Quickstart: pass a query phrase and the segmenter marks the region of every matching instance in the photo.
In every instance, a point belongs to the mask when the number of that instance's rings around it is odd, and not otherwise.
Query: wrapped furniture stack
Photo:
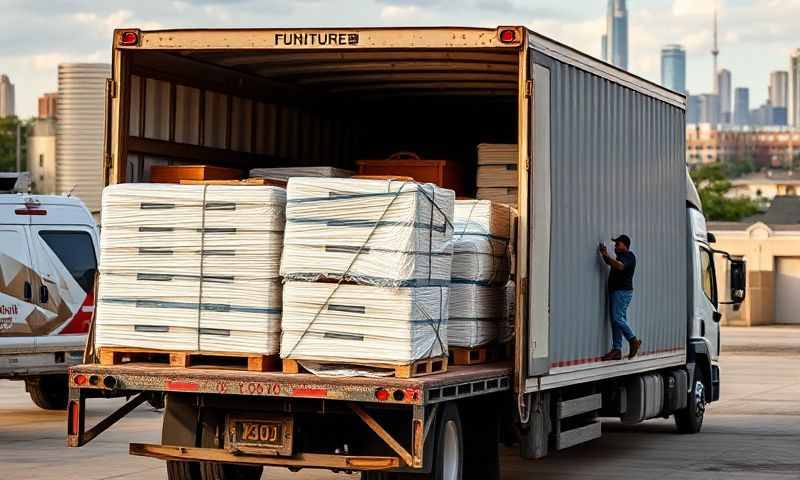
[[[517,162],[518,152],[516,144],[479,144],[478,149],[477,198],[505,204],[515,207],[517,206],[517,189],[518,183]]]
[[[454,221],[454,247],[448,328],[448,344],[452,347],[472,348],[492,343],[498,340],[499,331],[506,317],[506,284],[509,278],[509,244],[512,210],[509,206],[484,200],[456,200]]]
[[[286,281],[284,287],[281,353],[286,371],[287,359],[297,361],[312,371],[319,365],[341,364],[376,366],[409,365],[423,359],[437,358],[447,354],[448,287],[450,281],[453,246],[453,226],[454,192],[431,184],[421,184],[411,181],[295,177],[289,180],[287,195],[287,217],[281,273]]]
[[[281,288],[279,268],[285,222],[285,189],[267,186],[181,185],[155,184],[121,184],[107,187],[103,194],[100,272],[95,343],[97,347],[119,347],[204,353],[233,352],[273,355],[279,350],[281,307]]]

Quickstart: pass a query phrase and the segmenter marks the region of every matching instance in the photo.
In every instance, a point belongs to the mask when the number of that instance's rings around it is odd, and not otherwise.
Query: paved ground
[[[556,453],[536,463],[518,459],[512,450],[504,450],[504,480],[595,479],[645,478],[654,480],[691,478],[696,479],[800,479],[800,328],[761,328],[756,329],[726,329],[723,333],[724,354],[722,360],[723,400],[711,406],[702,434],[691,436],[676,435],[669,420],[652,421],[629,427],[613,421],[605,422],[603,438],[586,445]],[[141,407],[94,442],[80,449],[64,448],[64,414],[41,411],[30,402],[20,382],[0,381],[0,478],[11,480],[53,479],[66,480],[159,480],[165,478],[162,461],[127,456],[127,443],[158,441],[160,414],[149,408]],[[269,469],[262,478],[273,480],[352,479],[357,477],[310,471],[293,474],[281,469]],[[120,402],[96,400],[88,403],[93,422],[117,407]]]

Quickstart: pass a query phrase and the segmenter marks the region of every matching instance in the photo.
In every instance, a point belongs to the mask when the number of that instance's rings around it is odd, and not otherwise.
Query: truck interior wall
[[[534,60],[549,71],[549,88],[550,159],[534,159],[534,173],[538,162],[549,161],[551,206],[549,277],[549,360],[550,374],[604,366],[598,359],[612,347],[606,287],[608,270],[597,254],[598,243],[603,242],[611,248],[611,237],[624,233],[630,235],[637,260],[633,301],[628,312],[629,322],[644,344],[636,362],[684,354],[687,323],[686,282],[687,259],[685,213],[686,186],[683,141],[684,110],[571,65],[537,53]],[[543,190],[532,193],[532,205],[543,200]],[[534,244],[532,255],[538,255]]]
[[[466,184],[473,194],[478,143],[515,143],[517,136],[517,104],[516,89],[461,92],[448,89],[448,85],[422,92],[404,88],[351,93],[339,93],[307,95],[292,93],[290,85],[285,92],[267,82],[262,85],[250,75],[228,69],[222,75],[218,66],[180,58],[174,63],[161,52],[136,52],[130,59],[128,135],[126,181],[148,181],[152,165],[203,163],[247,169],[258,167],[327,165],[357,170],[355,161],[361,159],[382,159],[395,152],[414,152],[427,159],[451,160],[463,163]],[[256,82],[254,88],[236,88],[245,81]],[[509,72],[510,79],[517,73]]]

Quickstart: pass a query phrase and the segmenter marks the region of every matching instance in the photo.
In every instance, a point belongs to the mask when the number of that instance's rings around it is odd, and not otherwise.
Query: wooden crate
[[[251,353],[222,352],[175,351],[121,347],[100,347],[98,354],[101,365],[118,365],[128,363],[151,363],[162,364],[166,366],[187,368],[200,365],[205,366],[238,369],[246,369],[250,371],[264,372],[271,371],[280,371],[281,365],[278,355],[263,355]]]
[[[238,180],[242,178],[242,171],[238,169],[208,165],[173,165],[167,166],[161,165],[151,167],[150,183],[179,183],[183,180]]]
[[[353,365],[357,366],[360,365],[373,368],[378,368],[390,370],[394,370],[395,378],[411,378],[441,373],[447,372],[448,363],[448,356],[441,356],[417,360],[412,363],[404,365],[397,365],[378,363],[359,362]],[[283,373],[290,374],[296,374],[305,371],[296,359],[283,359]]]
[[[359,175],[390,177],[409,177],[420,183],[432,183],[448,189],[454,190],[457,196],[463,196],[467,194],[459,163],[449,160],[432,160],[422,159],[415,154],[403,152],[392,155],[388,159],[372,160],[358,160]]]

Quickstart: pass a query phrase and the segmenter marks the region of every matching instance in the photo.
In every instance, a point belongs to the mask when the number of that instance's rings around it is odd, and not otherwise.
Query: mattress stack
[[[284,189],[266,186],[121,184],[105,188],[103,196],[99,298],[97,304],[96,345],[186,351],[273,354],[278,352],[280,334],[281,286],[278,270],[282,247],[286,194]]]
[[[289,178],[294,177],[337,177],[346,178],[355,175],[353,171],[327,166],[320,166],[316,167],[290,167],[268,168],[258,168],[250,170],[250,177],[261,178],[282,182],[288,182]]]
[[[498,337],[499,328],[503,321],[506,302],[505,286],[509,277],[509,241],[512,214],[509,206],[484,200],[458,200],[455,207],[454,228],[454,249],[448,325],[448,345],[471,348],[494,342]]]
[[[516,144],[479,144],[478,149],[477,198],[510,205],[516,207],[517,201],[517,188],[518,184],[517,163],[518,153]]]
[[[288,280],[284,287],[281,356],[305,362],[319,362],[376,365],[405,365],[420,359],[447,354],[448,285],[450,281],[452,256],[454,192],[434,185],[403,181],[321,178],[291,178],[287,190],[287,217],[281,273]]]

